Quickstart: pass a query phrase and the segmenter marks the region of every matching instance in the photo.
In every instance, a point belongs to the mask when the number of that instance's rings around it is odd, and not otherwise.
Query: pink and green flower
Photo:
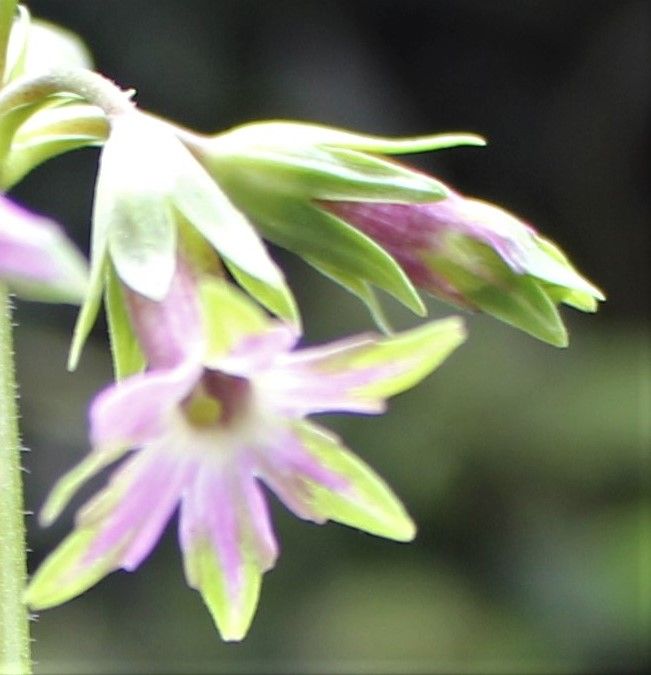
[[[56,485],[40,516],[43,523],[50,523],[59,515],[79,486],[98,471],[131,453],[114,471],[108,485],[78,511],[75,529],[39,568],[27,592],[27,600],[34,609],[50,607],[74,598],[114,569],[135,570],[150,553],[178,506],[179,536],[187,582],[201,593],[224,640],[242,639],[255,613],[263,573],[274,566],[279,550],[269,515],[263,486],[272,491],[296,516],[319,524],[331,519],[398,542],[412,539],[416,530],[412,521],[390,488],[332,433],[305,418],[325,412],[381,413],[388,398],[416,384],[446,358],[464,339],[463,323],[454,317],[390,337],[364,335],[318,347],[296,349],[298,334],[293,326],[268,319],[257,307],[222,280],[202,280],[193,305],[192,279],[179,264],[167,296],[160,303],[127,291],[126,303],[150,368],[100,392],[90,408],[90,431],[94,451]]]

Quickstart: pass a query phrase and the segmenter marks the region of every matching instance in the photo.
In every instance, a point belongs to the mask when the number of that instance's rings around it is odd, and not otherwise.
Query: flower
[[[89,413],[93,451],[55,486],[40,516],[43,523],[53,522],[83,481],[132,450],[136,450],[114,472],[109,484],[77,513],[76,528],[38,569],[28,589],[26,600],[34,609],[51,607],[73,598],[116,568],[135,570],[148,555],[180,503],[179,534],[187,583],[200,591],[224,640],[239,640],[246,634],[256,607],[263,573],[273,567],[279,552],[261,485],[271,489],[296,516],[319,524],[331,519],[401,542],[414,537],[414,524],[387,485],[331,433],[304,418],[328,411],[382,413],[387,398],[416,384],[464,340],[463,324],[456,318],[431,323],[391,338],[364,335],[318,347],[294,350],[298,335],[294,326],[267,319],[263,312],[223,280],[204,280],[193,294],[195,282],[179,264],[167,296],[160,303],[128,291],[127,302],[140,343],[149,360],[151,369],[107,388],[94,400]],[[219,316],[205,309],[219,306]]]
[[[29,299],[77,303],[83,299],[86,285],[86,267],[84,259],[67,239],[59,226],[51,220],[34,214],[17,205],[5,197],[0,196],[0,278],[8,282],[12,289],[20,295]]]
[[[255,222],[266,238],[293,251],[365,301],[381,326],[385,323],[372,287],[382,288],[419,314],[427,313],[414,285],[465,309],[481,310],[558,347],[567,345],[567,333],[556,307],[560,302],[585,311],[594,311],[603,293],[579,274],[559,248],[513,215],[495,205],[464,197],[431,176],[380,156],[446,148],[458,145],[482,145],[482,139],[466,133],[401,139],[372,137],[315,125],[287,122],[264,122],[245,125],[210,138],[197,137],[186,141],[235,204]]]
[[[179,252],[193,258],[205,258],[216,253],[237,281],[261,303],[286,320],[298,323],[298,312],[292,295],[279,268],[270,257],[254,229],[174,134],[171,125],[132,108],[109,115],[110,132],[102,150],[94,200],[91,246],[91,277],[88,291],[77,322],[69,362],[71,370],[77,364],[83,344],[97,315],[108,268],[129,289],[152,300],[161,300],[167,293],[173,277]]]
[[[394,257],[417,287],[458,306],[486,312],[556,346],[567,346],[567,332],[556,308],[560,302],[588,312],[596,311],[598,300],[605,300],[602,292],[580,275],[557,246],[537,233],[533,228],[494,204],[466,197],[449,190],[448,197],[437,202],[408,204],[321,201],[322,206],[375,241]]]

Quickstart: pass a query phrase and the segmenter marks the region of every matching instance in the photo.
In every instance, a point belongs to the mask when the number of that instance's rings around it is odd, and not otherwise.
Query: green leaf
[[[79,528],[72,532],[43,562],[31,580],[25,593],[24,600],[33,610],[42,610],[61,604],[79,595],[94,585],[115,568],[122,542],[118,543],[110,552],[100,557],[88,566],[81,563],[92,545],[96,535],[96,528]]]
[[[208,344],[207,348],[206,365],[210,365],[212,361],[218,360],[245,336],[262,332],[268,327],[269,322],[264,312],[242,293],[234,287],[223,280],[213,279],[206,279],[201,281],[199,290],[205,333]]]
[[[189,550],[184,551],[184,568],[188,584],[199,591],[224,641],[239,641],[247,634],[258,603],[262,577],[262,570],[254,559],[245,558],[240,569],[241,577],[238,591],[235,597],[229,591],[222,566],[216,553],[206,538],[197,538]]]
[[[311,503],[315,511],[324,517],[365,531],[375,535],[399,541],[409,541],[414,538],[416,530],[415,525],[398,499],[382,479],[360,459],[342,445],[337,437],[318,426],[307,422],[296,423],[295,430],[305,445],[324,467],[346,479],[348,483],[346,487],[338,491],[330,490],[319,484],[310,481]]]
[[[254,298],[271,312],[286,321],[296,326],[297,330],[301,331],[301,320],[299,310],[293,295],[288,286],[284,285],[280,288],[266,283],[248,274],[232,262],[224,261],[227,267],[237,282]]]
[[[144,369],[146,361],[132,327],[125,303],[121,285],[112,265],[108,265],[105,295],[105,303],[113,363],[116,380],[121,380]]]

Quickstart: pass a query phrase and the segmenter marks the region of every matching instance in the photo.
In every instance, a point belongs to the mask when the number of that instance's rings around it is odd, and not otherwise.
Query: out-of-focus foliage
[[[523,2],[339,0],[257,2],[253,0],[113,0],[109,2],[31,0],[33,14],[68,24],[92,45],[98,68],[125,86],[137,86],[140,105],[210,132],[255,118],[301,118],[383,134],[408,134],[463,128],[488,136],[487,149],[460,149],[418,159],[418,165],[465,191],[504,204],[539,225],[606,291],[609,300],[596,317],[567,312],[572,346],[558,351],[483,317],[469,317],[470,341],[424,384],[394,400],[385,418],[329,418],[350,447],[390,481],[420,527],[415,543],[388,543],[333,524],[322,528],[298,522],[278,507],[275,519],[285,555],[266,581],[260,610],[247,641],[237,647],[219,642],[198,596],[186,589],[173,532],[137,575],[115,574],[82,598],[42,615],[33,627],[40,673],[147,672],[585,672],[639,667],[649,658],[651,521],[647,479],[649,428],[647,293],[648,171],[643,152],[651,95],[646,70],[649,21],[645,3],[634,0],[528,0]],[[112,376],[101,324],[76,375],[64,374],[72,311],[20,306],[17,335],[27,467],[28,508],[38,509],[54,479],[86,453],[84,410],[88,397]],[[14,191],[22,201],[63,221],[86,243],[96,151],[83,151],[42,166]],[[277,250],[298,297],[311,343],[371,328],[356,300]],[[69,528],[66,519],[47,531],[30,522],[33,567]],[[390,317],[399,328],[413,325],[413,318],[392,304]],[[432,316],[444,316],[448,310],[431,300]]]

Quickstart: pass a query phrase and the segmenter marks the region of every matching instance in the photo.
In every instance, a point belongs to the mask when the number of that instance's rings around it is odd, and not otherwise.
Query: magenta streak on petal
[[[194,487],[203,525],[221,561],[228,592],[234,601],[238,596],[242,581],[242,544],[236,509],[238,504],[237,484],[232,485],[233,477],[218,470],[211,470],[207,467],[203,467],[198,474]]]
[[[246,507],[246,513],[261,567],[265,571],[272,568],[278,555],[278,546],[272,526],[266,499],[256,478],[251,473],[243,474],[240,486],[243,493],[244,502]]]
[[[260,477],[274,492],[283,503],[298,517],[318,523],[323,523],[326,519],[311,506],[312,497],[309,485],[306,480],[316,483],[332,491],[343,491],[350,485],[345,478],[325,467],[312,455],[291,431],[279,435],[272,447],[258,452],[258,461]]]
[[[198,296],[197,281],[186,263],[180,257],[168,293],[161,302],[153,301],[132,291],[125,286],[123,288],[132,323],[141,346],[147,358],[150,368],[156,369],[173,367],[186,360],[198,359],[203,350],[203,330]]]
[[[453,233],[467,236],[483,243],[493,249],[516,274],[526,273],[528,249],[535,246],[534,240],[535,230],[508,212],[490,203],[464,197],[450,190],[449,197],[436,202],[419,204],[344,202],[319,202],[322,206],[364,233],[383,247],[394,257],[417,286],[444,296],[452,301],[462,305],[466,304],[462,296],[439,275],[428,266],[423,256],[428,253],[445,252],[446,235]]]
[[[106,490],[121,489],[120,482],[127,482],[126,489],[115,508],[101,519],[96,537],[81,563],[87,567],[120,544],[124,546],[117,565],[129,570],[134,570],[153,548],[177,504],[186,478],[186,469],[175,459],[167,458],[158,450],[148,448],[127,461],[115,474],[111,484]],[[85,525],[82,514],[80,524]]]
[[[148,440],[157,438],[163,430],[163,416],[184,398],[200,377],[202,370],[201,366],[188,362],[169,370],[153,371],[135,376],[106,388],[96,396],[90,407],[90,433],[93,446],[100,446],[112,444],[138,445]]]

